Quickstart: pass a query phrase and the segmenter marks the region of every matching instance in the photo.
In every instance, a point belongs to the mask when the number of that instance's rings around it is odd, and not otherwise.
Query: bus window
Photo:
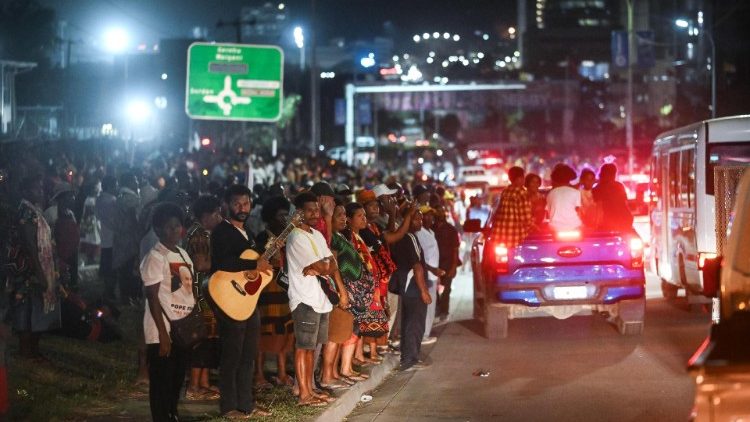
[[[714,195],[714,167],[718,165],[723,166],[737,165],[738,166],[745,166],[750,165],[750,141],[742,141],[744,142],[713,144],[708,144],[706,158],[706,194],[710,195]]]
[[[669,154],[669,203],[670,207],[674,208],[679,206],[678,196],[679,192],[679,164],[680,152],[678,151],[668,153]]]
[[[677,207],[687,208],[691,208],[693,200],[692,195],[694,180],[694,149],[687,149],[680,152],[680,156],[679,192],[677,200]]]

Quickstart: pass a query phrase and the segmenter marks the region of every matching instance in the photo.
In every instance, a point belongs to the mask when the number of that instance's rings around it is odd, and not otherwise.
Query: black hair
[[[568,184],[577,177],[576,173],[571,167],[563,163],[559,163],[555,165],[551,173],[551,180],[556,183],[564,184]]]
[[[537,179],[540,183],[541,185],[541,181],[542,181],[540,176],[534,173],[529,173],[525,176],[525,180],[524,185],[527,186],[531,181],[532,180]]]
[[[338,195],[337,195],[333,197],[335,206],[344,206],[344,201],[342,197]]]
[[[113,188],[117,186],[117,181],[115,177],[113,176],[106,176],[102,179],[101,183],[102,189],[105,191],[109,190],[109,188]]]
[[[237,184],[232,184],[234,185],[229,186],[224,193],[224,198],[225,202],[229,203],[233,197],[238,196],[246,196],[250,199],[252,199],[252,193],[250,189],[246,186]]]
[[[584,176],[589,175],[594,176],[592,177],[596,178],[594,171],[588,168],[584,168],[581,172],[579,178],[580,179],[582,179]]]
[[[346,216],[349,218],[352,218],[357,210],[361,209],[365,209],[363,205],[357,202],[351,202],[353,203],[346,204],[345,207]]]
[[[297,209],[302,209],[305,203],[312,202],[317,202],[318,198],[315,194],[309,191],[305,191],[297,195],[294,199],[294,204]]]
[[[281,210],[285,210],[289,211],[291,207],[291,204],[289,200],[283,196],[272,196],[266,200],[263,204],[261,211],[261,217],[262,221],[268,223],[274,219],[277,213]]]
[[[613,181],[616,179],[617,171],[617,166],[613,163],[607,163],[602,165],[599,172],[599,177],[600,181]]]
[[[520,167],[516,166],[509,168],[508,173],[509,180],[512,184],[514,182],[513,181],[520,177],[520,178],[524,177],[524,169]]]
[[[181,208],[176,204],[169,202],[164,202],[156,206],[153,212],[152,219],[152,227],[155,232],[163,228],[170,218],[177,218],[180,223],[184,225],[184,214]]]
[[[199,220],[206,214],[210,214],[221,207],[219,200],[213,195],[203,195],[198,198],[193,204],[191,208],[194,217]]]

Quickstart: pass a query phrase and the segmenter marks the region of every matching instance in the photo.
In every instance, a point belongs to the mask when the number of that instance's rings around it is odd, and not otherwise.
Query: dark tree
[[[44,7],[34,0],[9,0],[0,2],[0,58],[8,60],[29,61],[40,63],[46,63],[50,54],[54,51],[57,40],[55,30],[55,10]]]

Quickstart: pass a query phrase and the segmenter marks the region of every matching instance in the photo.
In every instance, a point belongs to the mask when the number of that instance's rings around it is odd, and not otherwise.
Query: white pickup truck
[[[746,170],[739,184],[728,241],[721,257],[715,261],[715,265],[704,267],[704,284],[716,287],[720,302],[720,318],[718,323],[712,326],[711,333],[689,361],[689,370],[696,383],[696,392],[693,421],[731,421],[750,420],[750,170]]]

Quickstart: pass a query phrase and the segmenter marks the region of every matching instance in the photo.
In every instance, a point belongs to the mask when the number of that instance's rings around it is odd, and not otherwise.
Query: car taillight
[[[494,265],[496,273],[503,273],[503,274],[508,272],[508,264],[509,260],[508,249],[504,243],[494,245]]]
[[[581,240],[582,236],[581,235],[581,231],[577,230],[566,230],[564,231],[559,231],[555,233],[555,236],[558,241],[574,241]]]
[[[629,247],[631,256],[631,268],[642,268],[644,264],[643,261],[643,256],[644,246],[642,241],[639,237],[635,237],[630,239],[629,243]]]
[[[706,263],[706,261],[716,259],[719,255],[716,253],[704,252],[700,252],[698,255],[698,269],[701,270],[705,267]]]

